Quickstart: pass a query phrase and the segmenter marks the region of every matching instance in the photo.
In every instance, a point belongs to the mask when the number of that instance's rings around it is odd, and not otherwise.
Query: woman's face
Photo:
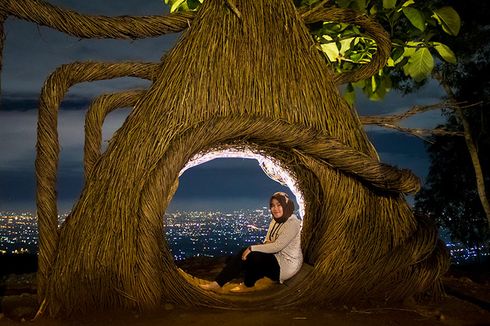
[[[270,206],[271,212],[274,218],[278,218],[282,217],[283,213],[283,209],[278,200],[274,198],[271,201],[271,208]]]

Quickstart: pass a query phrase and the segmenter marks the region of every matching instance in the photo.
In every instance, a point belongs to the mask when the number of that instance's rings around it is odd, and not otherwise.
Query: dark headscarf
[[[271,209],[272,205],[272,199],[276,199],[280,204],[281,205],[283,210],[283,215],[279,218],[275,218],[274,216],[275,221],[279,223],[284,223],[293,213],[295,207],[293,201],[289,198],[287,194],[283,192],[275,192],[271,197],[269,202],[269,206]]]

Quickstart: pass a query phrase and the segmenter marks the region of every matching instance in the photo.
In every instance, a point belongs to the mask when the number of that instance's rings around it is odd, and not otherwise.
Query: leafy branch
[[[393,82],[392,76],[397,73],[402,72],[405,78],[420,82],[430,76],[437,60],[441,60],[451,63],[456,63],[456,57],[451,49],[446,45],[433,39],[444,33],[455,36],[459,33],[461,23],[458,13],[451,7],[431,8],[427,5],[410,0],[405,1],[389,0],[335,0],[329,8],[333,6],[357,10],[366,15],[370,16],[382,24],[389,33],[392,41],[392,52],[387,64],[376,76],[347,86],[344,96],[351,104],[355,101],[355,95],[354,88],[359,88],[372,100],[380,100],[392,87]],[[368,63],[376,51],[376,45],[373,40],[365,36],[360,28],[354,25],[340,24],[326,21],[321,24],[309,25],[310,30],[320,49],[324,52],[326,60],[338,73],[357,69],[361,65]],[[314,4],[320,1],[299,1],[299,6],[313,6],[317,9],[310,9],[301,16],[306,17],[320,8]]]

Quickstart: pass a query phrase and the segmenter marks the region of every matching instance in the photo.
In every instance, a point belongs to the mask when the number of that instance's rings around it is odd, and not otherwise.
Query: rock
[[[20,319],[22,322],[22,319],[28,318],[32,318],[35,316],[36,312],[36,311],[35,307],[29,306],[20,306],[16,308],[11,312],[12,318],[16,319]]]
[[[459,280],[464,283],[467,283],[470,284],[474,282],[468,277],[461,277]]]
[[[16,320],[20,320],[21,318],[25,318],[29,319],[35,316],[37,309],[38,304],[36,295],[28,294],[20,294],[22,295],[4,296],[0,302],[0,308],[5,316]]]
[[[403,301],[403,305],[407,307],[414,307],[418,304],[417,303],[414,297],[412,296],[408,296],[410,297],[406,297]]]

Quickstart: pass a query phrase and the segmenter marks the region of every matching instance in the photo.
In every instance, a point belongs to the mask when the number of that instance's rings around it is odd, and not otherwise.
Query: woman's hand
[[[247,248],[247,250],[246,248],[242,254],[242,260],[246,260],[247,256],[252,252],[250,247]]]

